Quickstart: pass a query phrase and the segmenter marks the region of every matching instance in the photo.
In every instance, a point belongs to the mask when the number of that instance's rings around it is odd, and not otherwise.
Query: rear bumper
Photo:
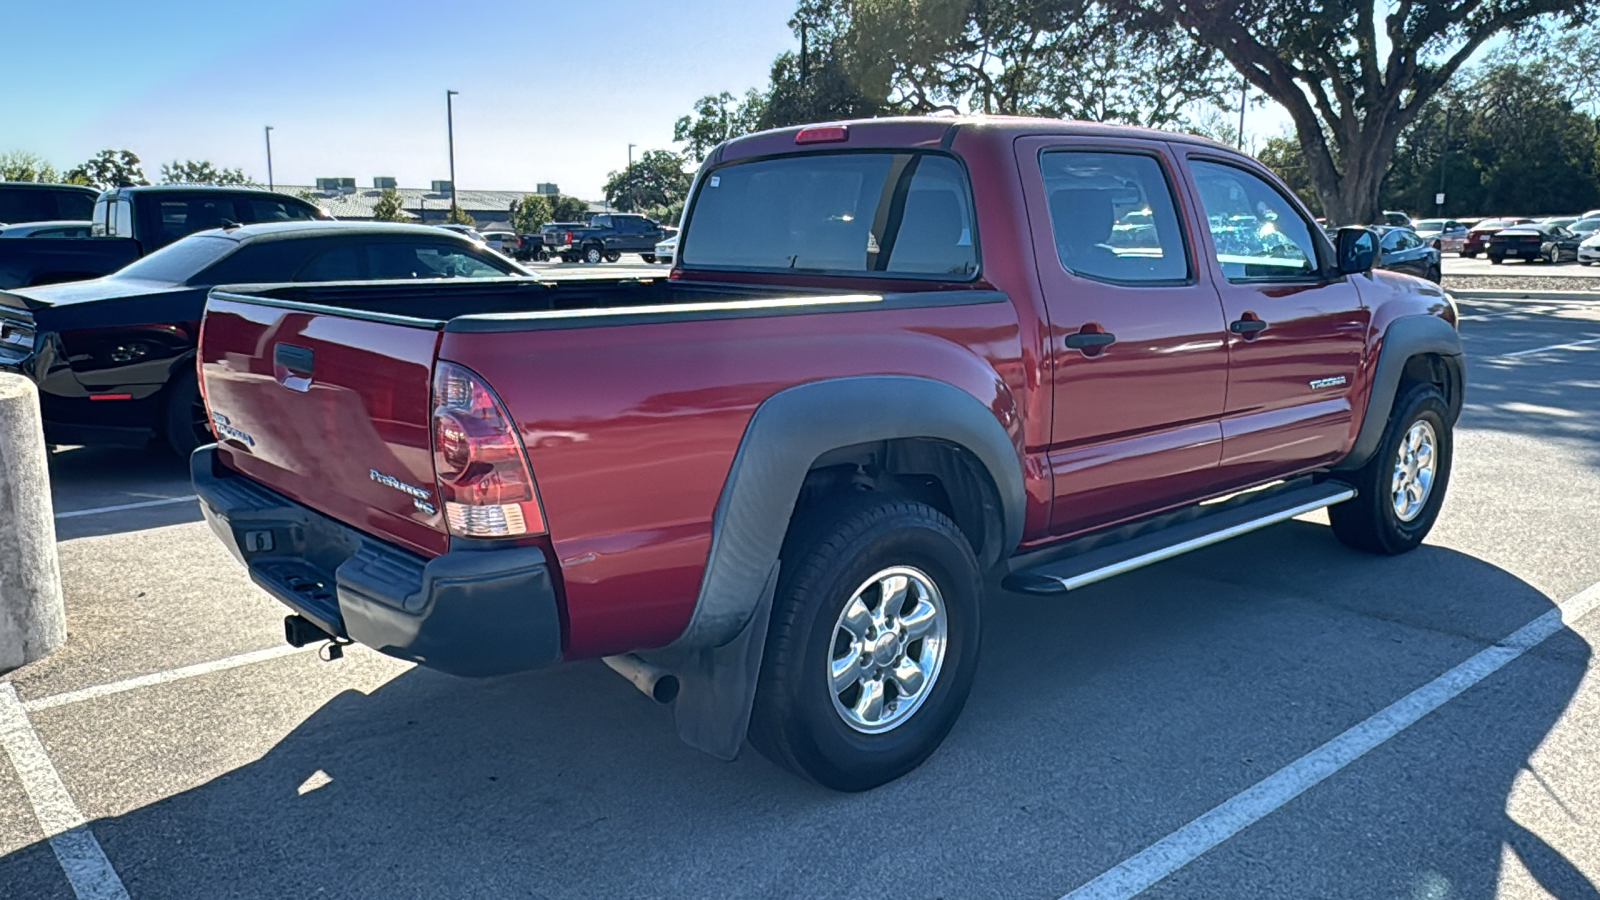
[[[334,635],[345,637],[392,656],[456,675],[482,677],[540,668],[561,660],[561,618],[548,561],[541,548],[461,546],[454,542],[450,551],[429,560],[339,523],[219,465],[214,444],[198,449],[191,458],[191,474],[205,519],[222,542],[246,566],[253,581],[297,613]]]

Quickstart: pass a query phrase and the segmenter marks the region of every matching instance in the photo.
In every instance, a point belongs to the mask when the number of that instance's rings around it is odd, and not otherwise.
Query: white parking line
[[[1590,339],[1542,347],[1502,354],[1500,358],[1505,359],[1514,358],[1556,350],[1567,349],[1596,344],[1600,344],[1600,336]]]
[[[1600,582],[1562,603],[1505,638],[1192,821],[1065,896],[1063,900],[1134,897],[1283,806],[1526,653],[1600,605]]]
[[[34,712],[145,687],[217,672],[312,650],[311,646],[299,648],[285,645],[258,651],[254,651],[222,659],[149,674],[111,683],[22,702],[24,710]]]
[[[34,810],[35,816],[62,868],[78,900],[128,900],[129,895],[46,753],[12,684],[3,682],[0,686],[0,743],[8,754]]]
[[[54,518],[58,520],[142,508],[153,507],[192,501],[197,499],[195,495],[188,495],[183,497],[167,498],[114,505],[90,509],[76,510],[55,514]]]

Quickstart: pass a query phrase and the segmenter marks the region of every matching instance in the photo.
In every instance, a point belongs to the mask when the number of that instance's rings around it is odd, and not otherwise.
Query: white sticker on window
[[[709,187],[714,188],[718,187],[720,184],[720,176],[714,176],[716,175],[710,177],[709,183]]]

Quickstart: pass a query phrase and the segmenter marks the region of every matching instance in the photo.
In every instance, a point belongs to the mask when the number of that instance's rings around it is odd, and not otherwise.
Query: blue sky
[[[272,125],[274,177],[278,183],[308,184],[318,176],[350,176],[369,186],[374,175],[393,175],[406,187],[448,177],[444,91],[455,88],[455,154],[460,189],[532,189],[537,182],[554,181],[566,192],[597,200],[607,173],[625,166],[629,142],[645,149],[670,148],[672,124],[703,94],[765,85],[772,57],[795,44],[786,24],[795,0],[592,0],[585,2],[422,3],[415,0],[282,0],[269,4],[166,0],[159,3],[0,0],[7,70],[27,77],[9,79],[0,93],[0,151],[30,150],[65,168],[106,147],[137,152],[152,179],[172,159],[207,159],[266,181],[263,125]]]

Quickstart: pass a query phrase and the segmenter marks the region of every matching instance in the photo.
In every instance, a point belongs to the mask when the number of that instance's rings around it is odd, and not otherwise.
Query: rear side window
[[[970,280],[978,269],[969,186],[964,170],[951,158],[929,153],[843,152],[775,158],[721,166],[703,176],[681,245],[684,265],[694,268],[809,271],[839,274],[880,273]]]
[[[1094,151],[1048,151],[1041,156],[1041,167],[1054,239],[1062,265],[1073,273],[1096,279],[1123,283],[1180,282],[1188,280],[1191,271],[1171,185],[1157,159],[1141,154]]]
[[[16,224],[30,222],[60,220],[90,220],[96,199],[94,194],[84,191],[44,187],[18,187],[0,186],[0,223]]]
[[[1193,159],[1191,167],[1222,273],[1229,282],[1296,280],[1318,275],[1317,251],[1308,224],[1281,192],[1253,173],[1229,165]]]

